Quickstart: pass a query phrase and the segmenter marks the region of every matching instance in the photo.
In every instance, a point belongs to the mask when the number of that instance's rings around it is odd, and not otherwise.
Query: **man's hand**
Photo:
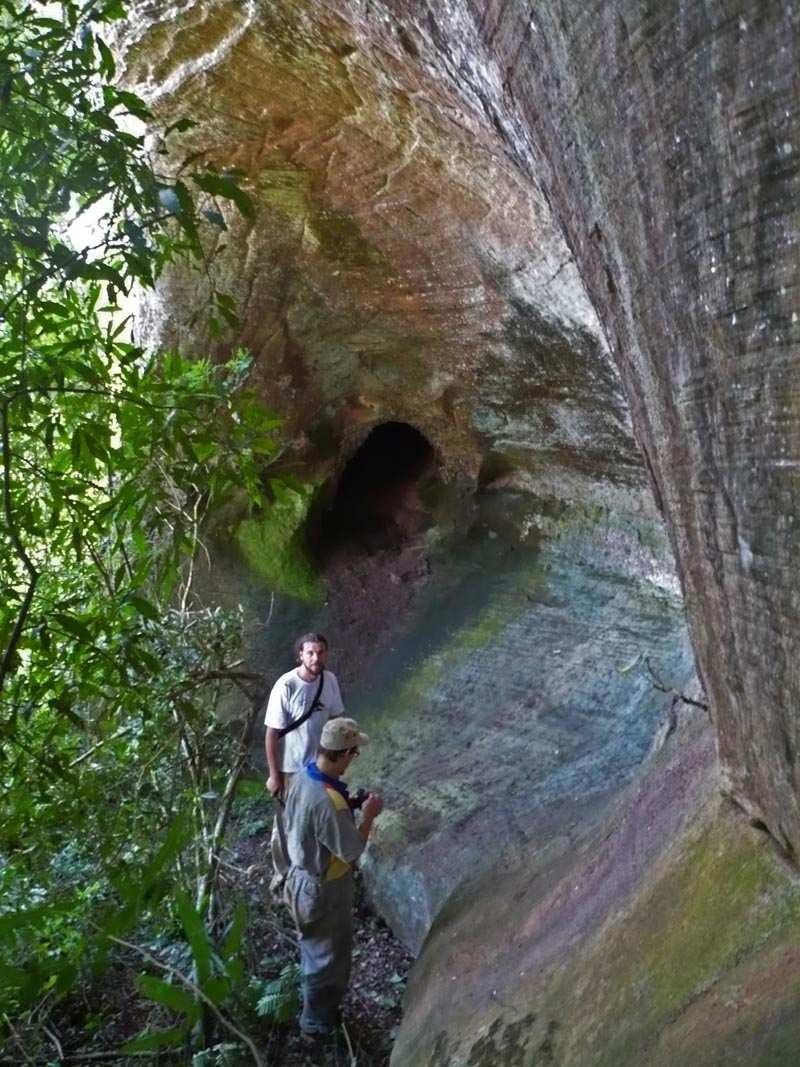
[[[364,803],[362,810],[362,816],[358,827],[358,831],[366,842],[369,837],[374,819],[380,814],[383,809],[383,800],[379,795],[370,793]]]
[[[281,769],[280,750],[280,731],[272,727],[267,727],[265,738],[265,745],[267,765],[269,774],[266,785],[267,789],[273,797],[279,797],[284,791],[284,776]]]
[[[367,818],[371,821],[379,815],[383,809],[383,800],[379,795],[370,793],[363,806],[362,811],[363,817]]]

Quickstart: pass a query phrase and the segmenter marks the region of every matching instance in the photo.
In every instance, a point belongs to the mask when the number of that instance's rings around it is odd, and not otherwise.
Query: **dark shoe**
[[[332,1036],[335,1032],[335,1028],[321,1029],[305,1029],[301,1027],[300,1032],[301,1039],[305,1041],[323,1041]]]
[[[300,1029],[300,1045],[306,1056],[308,1056],[310,1061],[316,1062],[318,1057],[322,1056],[330,1039],[333,1035],[333,1031],[318,1031],[320,1030],[309,1031]]]

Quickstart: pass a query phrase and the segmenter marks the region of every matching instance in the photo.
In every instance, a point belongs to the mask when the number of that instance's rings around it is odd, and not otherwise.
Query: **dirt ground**
[[[343,1008],[344,1025],[331,1040],[313,1053],[301,1042],[296,1025],[273,1027],[265,1035],[265,1053],[270,1067],[294,1067],[305,1064],[318,1063],[330,1067],[381,1067],[388,1064],[394,1037],[401,1018],[401,1008],[406,979],[413,958],[393,936],[387,925],[369,909],[357,875],[357,889],[352,977]],[[251,906],[251,956],[261,955],[260,961],[254,961],[254,973],[265,979],[275,977],[285,965],[298,959],[294,932],[287,908],[271,900],[268,887],[272,872],[267,853],[265,836],[241,840],[235,850],[233,861],[240,870],[250,872],[239,876]]]
[[[136,980],[142,973],[160,974],[136,953],[119,948],[110,965],[96,981],[89,980],[62,1002],[45,1002],[26,1027],[17,1026],[11,1040],[0,1046],[0,1065],[48,1067],[61,1063],[123,1067],[150,1065],[182,1067],[193,1062],[185,1048],[125,1056],[116,1051],[147,1028],[161,1030],[175,1024],[166,1012],[137,995]],[[317,1064],[327,1067],[386,1067],[401,1014],[401,1002],[412,957],[366,904],[358,878],[352,980],[343,1008],[343,1022],[334,1037],[317,1049],[309,1049],[301,1039],[289,997],[289,1017],[283,1025],[253,1016],[236,1019],[252,1038],[268,1067],[296,1067]],[[230,911],[241,899],[247,903],[248,921],[244,952],[247,978],[267,983],[299,960],[295,932],[286,906],[273,900],[268,889],[272,873],[268,850],[269,812],[264,804],[246,805],[236,818],[222,856],[221,895]],[[142,932],[131,937],[163,961],[174,961],[181,944],[165,939],[155,943]],[[225,1057],[194,1061],[194,1067],[244,1067],[254,1061],[249,1054],[231,1047]],[[186,960],[176,961],[186,970]],[[231,1035],[221,1034],[223,1043]]]

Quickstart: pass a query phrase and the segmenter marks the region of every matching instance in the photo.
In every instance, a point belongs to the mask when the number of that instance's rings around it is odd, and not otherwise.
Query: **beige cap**
[[[321,746],[332,751],[340,751],[357,747],[362,747],[369,742],[368,736],[358,731],[358,723],[353,719],[345,717],[336,717],[327,721],[323,728],[320,741]]]

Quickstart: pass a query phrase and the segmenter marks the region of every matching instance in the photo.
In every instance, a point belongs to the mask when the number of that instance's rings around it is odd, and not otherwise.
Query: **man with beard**
[[[266,729],[266,755],[269,772],[267,788],[279,804],[271,839],[271,847],[274,871],[271,888],[275,893],[282,888],[288,866],[285,850],[285,832],[283,812],[294,778],[308,763],[316,758],[323,728],[328,720],[342,714],[344,708],[336,676],[325,668],[328,646],[325,636],[312,631],[303,635],[294,643],[298,666],[282,675],[273,687],[268,700],[265,719]]]

